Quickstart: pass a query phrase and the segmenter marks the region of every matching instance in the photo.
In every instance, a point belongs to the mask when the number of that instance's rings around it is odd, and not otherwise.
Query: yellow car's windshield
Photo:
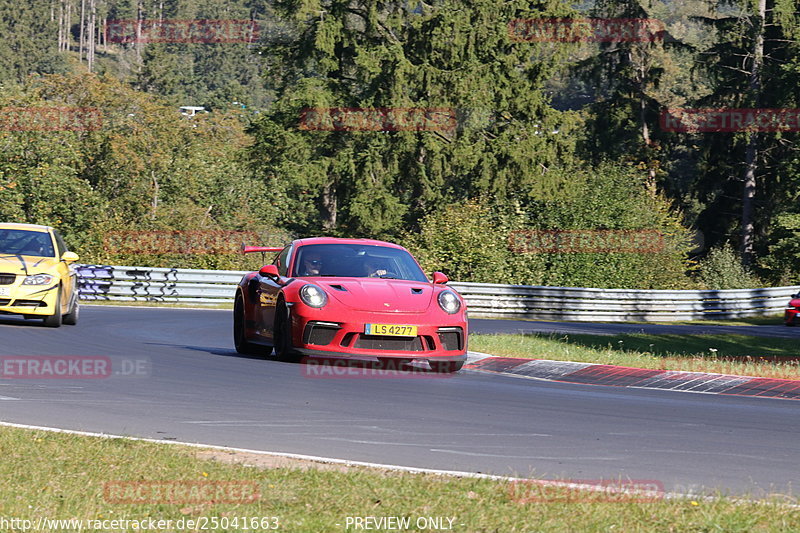
[[[24,255],[46,257],[55,257],[55,253],[50,233],[17,229],[0,229],[0,255]]]

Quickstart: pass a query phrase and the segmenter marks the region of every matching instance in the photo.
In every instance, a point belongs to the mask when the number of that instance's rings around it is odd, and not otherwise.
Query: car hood
[[[49,258],[36,256],[0,254],[0,272],[5,273],[11,273],[27,275],[31,275],[51,271],[55,265],[59,262],[57,258]]]
[[[369,278],[317,278],[314,282],[323,288],[330,297],[355,310],[386,312],[424,312],[429,308],[434,292],[432,285],[428,283],[403,280],[393,280]]]
[[[796,307],[800,308],[800,298],[795,298],[790,301],[789,304],[790,307]]]

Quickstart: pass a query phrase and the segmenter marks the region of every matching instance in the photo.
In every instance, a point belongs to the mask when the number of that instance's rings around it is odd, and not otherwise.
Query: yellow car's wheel
[[[76,297],[72,307],[68,313],[63,316],[63,324],[68,325],[76,325],[78,321],[79,315],[79,305],[78,298]]]
[[[62,326],[61,299],[62,301],[62,290],[61,286],[59,286],[55,303],[55,309],[52,315],[45,316],[44,321],[44,325],[47,327],[51,327],[56,328]]]

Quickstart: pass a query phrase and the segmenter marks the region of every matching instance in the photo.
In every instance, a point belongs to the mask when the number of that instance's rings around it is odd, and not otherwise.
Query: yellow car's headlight
[[[23,281],[22,285],[49,285],[55,280],[54,276],[47,274],[38,274],[34,275],[28,276]]]

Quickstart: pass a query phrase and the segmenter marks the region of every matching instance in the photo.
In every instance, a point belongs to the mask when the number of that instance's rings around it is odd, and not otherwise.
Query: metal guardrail
[[[522,318],[580,321],[665,321],[740,318],[781,313],[792,295],[800,292],[800,286],[752,289],[692,291],[603,289],[512,285],[451,282],[450,286],[463,295],[467,302],[471,317]],[[207,304],[232,303],[236,285],[246,272],[102,265],[78,265],[80,299],[94,301],[128,301]]]

